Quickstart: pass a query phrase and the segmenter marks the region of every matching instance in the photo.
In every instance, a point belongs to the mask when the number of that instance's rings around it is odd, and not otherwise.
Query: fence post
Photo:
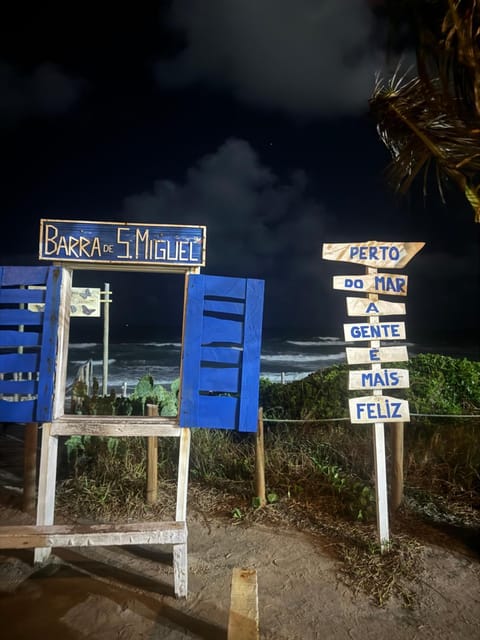
[[[24,439],[24,469],[23,492],[23,511],[30,514],[35,515],[36,499],[37,454],[38,434],[38,426],[36,422],[30,422],[25,424]]]
[[[157,501],[158,493],[158,436],[147,436],[147,495],[146,493],[147,504],[153,504]],[[158,406],[154,404],[147,404],[147,416],[158,416]]]
[[[396,512],[403,502],[404,484],[404,422],[397,422],[391,424],[391,450],[392,454],[391,493],[391,499],[390,501],[392,512]]]
[[[259,500],[259,506],[266,506],[265,475],[265,464],[264,441],[263,414],[263,409],[261,406],[258,411],[258,421],[255,445],[255,484],[256,496]]]

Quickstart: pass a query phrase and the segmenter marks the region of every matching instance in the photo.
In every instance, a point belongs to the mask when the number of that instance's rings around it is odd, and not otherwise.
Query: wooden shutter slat
[[[245,311],[245,306],[243,302],[221,299],[205,299],[204,308],[205,312],[212,311],[210,312],[229,314],[243,316]]]
[[[198,424],[195,426],[202,427],[215,428],[231,430],[237,428],[237,416],[240,399],[236,397],[228,396],[212,396],[200,395],[198,404],[199,412]]]
[[[13,288],[11,289],[0,289],[0,304],[16,304],[43,303],[45,300],[45,289],[27,289]]]
[[[207,367],[207,363],[221,363],[235,365],[239,366],[243,351],[243,350],[237,347],[213,347],[203,346],[201,350],[201,360]]]
[[[43,313],[30,311],[26,309],[0,309],[0,325],[7,326],[17,325],[34,326],[43,324],[44,315]]]
[[[28,347],[39,346],[41,341],[41,334],[37,331],[26,331],[4,330],[0,330],[0,345],[3,347],[16,347],[21,346]]]
[[[2,421],[9,422],[35,422],[36,407],[37,401],[35,400],[26,400],[19,402],[8,401],[0,399],[0,414]]]
[[[0,372],[4,373],[25,373],[38,371],[40,359],[39,353],[10,353],[8,354],[0,354]]]
[[[38,384],[36,380],[33,379],[29,380],[0,380],[0,393],[7,394],[13,394],[32,395],[37,393],[37,388]]]
[[[226,319],[216,317],[204,316],[203,321],[202,344],[206,345],[217,342],[230,343],[237,345],[241,345],[243,341],[243,321]]]
[[[200,367],[199,390],[200,392],[204,391],[226,393],[238,393],[239,389],[239,368],[224,368]]]

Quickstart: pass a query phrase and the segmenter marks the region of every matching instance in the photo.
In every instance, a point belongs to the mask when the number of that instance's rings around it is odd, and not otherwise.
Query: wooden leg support
[[[189,428],[183,428],[180,438],[177,491],[176,518],[176,522],[184,522],[186,528],[188,479],[191,432]],[[173,552],[174,576],[174,590],[177,597],[187,598],[188,592],[188,568],[187,543],[176,545]]]
[[[51,435],[51,423],[44,423],[42,427],[42,436],[39,479],[37,514],[37,525],[52,525],[54,521],[55,491],[56,485],[58,445],[58,437]],[[51,547],[41,547],[34,550],[34,561],[36,565],[47,561],[51,553]]]

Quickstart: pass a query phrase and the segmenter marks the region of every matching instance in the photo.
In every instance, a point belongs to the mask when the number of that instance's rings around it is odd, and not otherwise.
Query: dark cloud
[[[14,122],[29,116],[48,116],[60,114],[70,109],[78,100],[85,86],[85,82],[79,79],[68,76],[56,65],[47,62],[37,66],[29,73],[22,72],[11,64],[0,61],[0,117],[4,124]]]
[[[373,43],[375,27],[374,16],[365,0],[286,0],[211,0],[207,3],[200,0],[172,0],[171,25],[185,32],[188,44],[181,54],[169,62],[158,62],[155,75],[162,86],[184,86],[200,82],[231,91],[237,97],[253,105],[279,109],[292,114],[334,116],[357,113],[365,110],[374,82],[375,72],[382,68],[383,56]]]
[[[310,314],[320,313],[320,295],[317,299],[312,293],[330,285],[320,277],[321,262],[321,243],[330,220],[328,212],[308,195],[308,182],[305,173],[300,170],[293,173],[287,181],[283,181],[269,168],[263,165],[248,142],[238,139],[229,139],[214,152],[200,159],[187,173],[183,183],[160,179],[154,183],[152,190],[125,198],[124,217],[130,221],[157,222],[180,224],[205,224],[207,228],[207,266],[204,272],[225,275],[259,277],[267,280],[267,298],[271,312],[280,312],[278,322],[302,322],[302,318],[298,318],[298,307],[291,302],[301,296],[303,309],[308,308],[304,320],[316,322]]]

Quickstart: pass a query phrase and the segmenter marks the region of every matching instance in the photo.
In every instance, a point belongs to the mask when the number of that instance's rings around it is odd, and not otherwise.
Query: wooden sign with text
[[[386,242],[368,241],[361,243],[343,243],[331,244],[327,243],[323,245],[322,257],[327,260],[339,261],[353,263],[376,268],[403,268],[423,247],[425,243],[421,242],[406,243],[404,242]]]
[[[353,398],[349,399],[349,403],[350,417],[352,424],[378,423],[395,422],[408,422],[410,419],[408,401],[394,397],[384,396],[385,395],[377,396],[368,396]]]
[[[346,341],[384,340],[398,340],[405,339],[406,335],[405,326],[405,322],[392,322],[388,323],[378,323],[374,324],[366,323],[350,323],[344,324],[344,335]]]
[[[362,275],[341,275],[333,277],[333,289],[356,294],[367,294],[367,297],[346,297],[347,315],[366,318],[367,322],[347,323],[343,325],[345,342],[369,341],[369,347],[346,347],[346,353],[348,365],[370,364],[370,369],[357,369],[349,371],[348,389],[354,391],[371,390],[373,395],[350,398],[348,402],[351,424],[371,424],[374,437],[377,527],[382,551],[387,548],[389,540],[388,507],[384,423],[396,423],[398,428],[410,420],[408,400],[383,395],[383,391],[409,388],[409,369],[391,368],[382,368],[381,363],[408,361],[408,353],[405,345],[383,347],[383,341],[404,340],[406,336],[405,323],[400,321],[380,322],[380,316],[406,315],[405,304],[378,299],[380,295],[395,296],[407,296],[408,276],[379,273],[377,269],[398,269],[404,267],[424,246],[423,242],[389,242],[367,241],[353,243],[323,244],[322,255],[324,259],[364,265],[366,272]]]
[[[348,316],[368,316],[366,317],[382,315],[405,315],[406,311],[405,303],[390,302],[385,300],[377,300],[373,301],[368,298],[350,297],[346,297],[347,313]]]
[[[398,362],[404,362],[409,360],[407,348],[404,344],[400,346],[376,347],[347,347],[346,350],[347,363],[352,365],[381,363]]]
[[[367,293],[387,295],[403,296],[407,296],[408,277],[403,275],[399,276],[386,273],[378,273],[374,275],[363,275],[355,276],[351,275],[345,276],[333,276],[333,289],[347,291],[351,293]]]
[[[99,222],[41,219],[40,227],[39,259],[59,262],[78,263],[83,266],[90,264],[121,265],[124,270],[128,266],[137,266],[156,267],[160,266],[185,268],[205,266],[205,249],[206,227],[200,226],[150,224],[119,222]]]
[[[349,390],[374,389],[388,389],[409,388],[409,373],[407,369],[390,369],[386,368],[382,369],[353,370],[349,372]]]

